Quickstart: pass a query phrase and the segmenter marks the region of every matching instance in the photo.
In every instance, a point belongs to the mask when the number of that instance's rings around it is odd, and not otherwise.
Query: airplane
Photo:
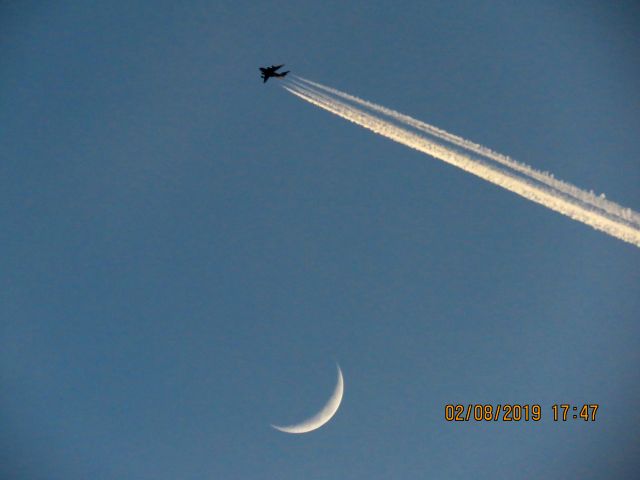
[[[285,64],[281,65],[273,65],[270,67],[260,67],[261,75],[262,80],[265,84],[269,77],[283,77],[287,75],[290,71],[280,72],[282,73],[275,72]]]

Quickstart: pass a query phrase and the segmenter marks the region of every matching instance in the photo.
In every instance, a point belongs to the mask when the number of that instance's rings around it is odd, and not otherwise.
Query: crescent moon
[[[287,426],[270,425],[274,428],[285,433],[299,434],[306,433],[318,429],[329,421],[337,411],[341,403],[344,390],[344,381],[340,367],[336,364],[338,372],[337,383],[333,393],[323,408],[315,415],[299,423]]]

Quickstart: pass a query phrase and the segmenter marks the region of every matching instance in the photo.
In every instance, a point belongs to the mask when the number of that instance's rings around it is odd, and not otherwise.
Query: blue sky
[[[294,73],[412,115],[640,211],[640,67],[637,28],[640,12],[633,2],[363,2],[88,2],[60,1],[54,5],[21,1],[0,7],[0,369],[0,476],[17,479],[388,478],[634,478],[640,456],[638,422],[640,343],[640,253],[638,249],[306,104],[260,76],[257,67],[282,62]],[[544,417],[539,423],[450,423],[443,420],[446,403],[541,404]],[[268,425],[295,423],[318,410],[334,388],[336,360],[344,372],[345,396],[337,414],[325,427],[305,435],[285,435]],[[553,403],[600,403],[597,422],[553,422]]]

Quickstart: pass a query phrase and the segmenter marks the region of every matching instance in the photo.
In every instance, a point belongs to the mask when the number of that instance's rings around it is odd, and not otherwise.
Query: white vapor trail
[[[639,214],[607,200],[605,207],[597,200],[603,200],[566,183],[558,181],[558,186],[549,180],[555,179],[478,145],[402,114],[307,80],[305,85],[286,83],[283,88],[306,101],[387,138],[437,158],[524,197],[615,237],[640,247],[640,229]],[[355,102],[377,112],[385,114],[404,124],[418,129],[436,137],[436,141],[349,104],[338,100],[335,96]],[[478,155],[473,157],[450,146],[444,145],[439,141],[446,141]]]
[[[576,198],[583,202],[605,211],[610,214],[640,226],[640,214],[606,199],[604,195],[598,196],[558,179],[547,173],[536,170],[525,164],[478,144],[396,111],[338,90],[298,76],[294,76],[293,81],[305,82],[301,86],[312,86],[339,97],[383,114],[396,121],[412,127],[471,152],[485,157],[523,174],[565,194]]]

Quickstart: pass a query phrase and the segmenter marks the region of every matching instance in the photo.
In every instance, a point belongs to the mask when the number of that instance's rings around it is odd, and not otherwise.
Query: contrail
[[[283,86],[286,90],[304,100],[385,137],[409,147],[437,158],[533,201],[622,240],[626,241],[640,247],[640,226],[632,224],[631,218],[637,218],[638,214],[630,211],[629,220],[583,200],[580,196],[556,188],[535,178],[524,175],[526,170],[507,171],[503,166],[490,163],[495,159],[485,154],[482,158],[474,158],[453,148],[402,127],[314,89],[312,85],[305,86],[291,84]],[[628,211],[613,202],[607,202],[614,205],[618,211]],[[405,121],[409,119],[413,122],[419,122],[408,116]],[[325,87],[325,92],[336,94]],[[440,141],[446,139],[434,134]],[[482,152],[471,149],[476,155]],[[465,144],[455,143],[461,148]],[[588,192],[580,191],[588,196]]]
[[[304,87],[309,85],[387,116],[396,121],[412,127],[459,147],[492,160],[536,180],[592,206],[605,211],[610,214],[640,226],[640,214],[606,199],[604,195],[598,196],[556,178],[546,172],[538,171],[527,165],[483,146],[396,111],[310,80],[294,75],[293,82]]]

